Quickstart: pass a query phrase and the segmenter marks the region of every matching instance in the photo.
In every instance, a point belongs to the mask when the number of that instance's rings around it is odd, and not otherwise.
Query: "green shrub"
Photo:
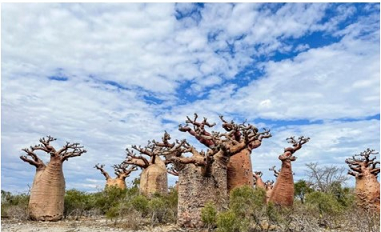
[[[294,195],[294,196],[300,199],[302,204],[304,204],[305,200],[305,195],[314,191],[310,186],[312,184],[310,184],[304,180],[298,180],[294,185],[294,190],[295,188]]]
[[[123,201],[126,196],[127,190],[123,190],[119,188],[113,186],[107,188],[103,191],[98,193],[93,194],[92,200],[93,202],[94,207],[98,209],[104,214],[111,208],[114,207],[118,206],[118,204],[122,201]]]
[[[169,205],[167,205],[171,208],[177,209],[176,210],[177,213],[178,199],[178,193],[176,189],[175,188],[171,188],[168,194],[164,196],[166,199]]]
[[[64,217],[70,216],[74,216],[76,219],[81,216],[83,215],[86,210],[91,210],[92,206],[90,202],[90,195],[80,191],[73,189],[66,191],[64,199]]]
[[[203,223],[210,229],[214,227],[215,227],[217,219],[217,210],[215,206],[212,202],[208,202],[203,208],[201,211],[201,218]]]
[[[338,214],[342,212],[344,208],[343,207],[337,200],[337,199],[334,195],[326,193],[320,192],[313,192],[306,195],[306,204],[315,209],[320,213],[320,215],[328,214],[329,215],[333,215]]]
[[[152,198],[148,203],[149,212],[151,216],[151,222],[152,224],[157,223],[155,222],[162,223],[165,219],[165,217],[169,208],[166,201],[162,197],[158,196]]]
[[[265,203],[266,195],[265,190],[259,188],[255,189],[249,186],[243,186],[238,188],[233,189],[230,194],[230,201],[229,206],[231,211],[235,213],[236,216],[240,218],[240,220],[249,219],[254,219],[258,223],[261,216],[265,208]]]
[[[270,201],[267,205],[266,210],[266,215],[269,220],[269,222],[276,223],[280,221],[281,220],[281,216],[278,208],[271,202]]]
[[[141,195],[137,195],[133,197],[129,202],[131,204],[132,208],[139,212],[142,216],[144,216],[148,214],[149,205],[148,207],[149,202],[147,198],[145,196]]]
[[[105,214],[107,219],[114,219],[120,215],[120,210],[119,205],[115,205],[117,206],[114,206],[108,209],[106,213]]]
[[[15,195],[10,192],[5,191],[1,189],[1,217],[4,218],[12,218],[17,219],[24,220],[28,218],[27,208],[28,208],[29,199],[29,195],[24,193]]]
[[[238,229],[236,225],[237,223],[237,217],[233,211],[231,210],[224,212],[218,214],[217,219],[217,231],[220,232],[230,232],[237,231],[237,229]]]

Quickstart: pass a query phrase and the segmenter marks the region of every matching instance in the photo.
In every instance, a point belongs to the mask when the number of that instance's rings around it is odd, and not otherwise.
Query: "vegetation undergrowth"
[[[219,213],[216,206],[211,202],[207,203],[202,210],[201,218],[206,228],[210,231],[235,231],[243,232],[248,231],[252,232],[259,231],[318,231],[323,229],[339,231],[365,231],[370,232],[379,231],[379,214],[365,211],[358,208],[355,203],[353,189],[343,188],[339,185],[330,188],[334,190],[327,193],[315,190],[302,183],[296,182],[295,200],[293,208],[281,208],[271,203],[265,204],[265,190],[257,189],[246,186],[234,189],[230,194],[229,209]],[[175,224],[177,219],[177,191],[173,188],[165,195],[154,194],[151,198],[139,194],[138,185],[122,190],[115,188],[108,188],[100,192],[88,193],[72,189],[66,191],[64,217],[68,220],[78,220],[91,217],[106,217],[108,225],[119,227],[134,229],[142,228],[144,226],[155,226],[168,223]],[[8,218],[23,220],[27,220],[27,210],[29,198],[28,194],[14,194],[2,190],[1,214],[3,219]]]

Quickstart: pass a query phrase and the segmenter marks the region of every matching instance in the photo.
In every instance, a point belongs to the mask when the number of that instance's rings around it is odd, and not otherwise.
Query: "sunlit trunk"
[[[291,164],[286,164],[282,163],[282,167],[278,177],[277,178],[274,186],[272,190],[272,193],[269,199],[269,202],[272,202],[277,205],[286,206],[291,206],[293,205],[294,197],[294,186],[293,175],[291,167]]]
[[[164,194],[166,194],[168,191],[167,168],[166,170],[165,164],[161,161],[159,157],[156,158],[156,163],[151,165],[143,170],[140,177],[140,193],[146,196],[150,196],[155,193]]]
[[[59,220],[63,217],[64,207],[65,181],[62,169],[62,162],[59,160],[51,160],[45,169],[36,172],[35,178],[33,184],[30,195],[30,199],[28,208],[29,212],[29,215],[32,220],[53,221]]]

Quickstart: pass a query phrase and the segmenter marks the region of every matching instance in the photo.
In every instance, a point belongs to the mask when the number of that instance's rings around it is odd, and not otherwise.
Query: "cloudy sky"
[[[199,149],[206,149],[187,134],[178,131],[178,125],[195,112],[218,124],[214,130],[221,131],[218,115],[237,122],[246,120],[260,128],[265,127],[271,130],[273,137],[264,141],[262,146],[252,151],[253,170],[264,172],[264,179],[274,179],[268,168],[275,166],[280,167],[279,155],[288,144],[285,139],[291,136],[308,136],[312,140],[294,155],[298,158],[293,164],[296,180],[305,178],[306,163],[317,162],[322,165],[346,166],[344,159],[369,148],[380,151],[380,3],[364,4],[151,4],[70,4],[2,4],[1,8],[1,52],[2,57],[1,96],[1,189],[14,192],[26,192],[34,179],[35,168],[20,160],[21,149],[38,143],[39,138],[49,135],[59,138],[53,144],[60,148],[66,141],[82,143],[89,152],[63,163],[67,189],[74,188],[85,191],[96,191],[103,188],[106,180],[93,166],[102,162],[112,175],[111,165],[124,161],[125,149],[134,144],[145,145],[148,139],[160,140],[165,129],[172,135],[172,139],[187,139]],[[136,172],[128,180],[129,184],[140,172]],[[171,176],[168,184],[173,185],[176,178]],[[49,155],[40,154],[46,162]],[[352,178],[347,185],[355,185]]]

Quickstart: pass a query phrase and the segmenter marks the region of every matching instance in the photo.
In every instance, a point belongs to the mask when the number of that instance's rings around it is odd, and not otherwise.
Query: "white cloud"
[[[338,9],[331,4],[205,4],[204,9],[192,4],[86,4],[6,4],[2,5],[2,187],[14,191],[26,188],[32,181],[35,169],[18,159],[22,148],[38,143],[39,138],[48,134],[58,138],[55,146],[61,146],[67,141],[82,143],[89,152],[64,164],[67,187],[91,191],[103,185],[103,176],[92,167],[97,163],[104,163],[108,166],[122,161],[125,157],[124,149],[133,144],[144,145],[148,139],[159,139],[165,129],[171,133],[173,138],[191,138],[177,130],[177,125],[184,122],[186,115],[192,116],[196,112],[214,122],[219,122],[219,113],[235,120],[247,118],[251,123],[264,119],[280,119],[335,120],[339,118],[365,118],[379,113],[379,14],[370,13],[340,29],[338,25],[354,15],[353,7],[345,4]],[[276,124],[259,123],[255,125],[273,127],[274,136],[270,141],[283,141],[287,131],[300,132],[316,131],[317,135],[333,136],[333,140],[323,140],[320,144],[332,152],[340,149],[354,151],[353,147],[342,144],[350,139],[342,135],[346,133],[356,136],[355,147],[374,140],[368,137],[360,141],[360,123],[327,122],[318,127],[336,129],[334,136],[316,126],[307,127],[281,128]],[[337,43],[315,48],[306,41],[300,42],[296,39],[317,31],[341,38]],[[304,51],[295,57],[278,61],[271,61],[275,52],[288,53],[292,47],[297,48],[292,52]],[[342,13],[326,23],[322,21],[328,7]],[[281,152],[280,145],[264,143],[272,155]],[[48,80],[48,76],[67,76],[67,81]],[[200,99],[191,101],[182,93],[189,93],[190,97]],[[379,121],[363,121],[367,123],[377,126]],[[180,14],[176,10],[183,13],[184,18],[177,20]],[[317,155],[316,151],[311,151],[311,159]],[[311,147],[317,136],[312,134]],[[265,62],[259,63],[259,57],[264,57]],[[348,129],[337,131],[343,125]],[[254,69],[262,71],[259,76]],[[129,181],[137,176],[136,171]]]
[[[291,136],[299,137],[300,136],[310,137],[310,141],[303,146],[300,150],[295,153],[297,160],[292,163],[292,167],[295,174],[295,179],[306,179],[306,170],[305,163],[316,162],[320,165],[334,165],[340,167],[348,167],[344,160],[369,148],[379,151],[380,147],[379,143],[380,137],[379,132],[380,122],[377,120],[370,120],[368,121],[344,122],[329,122],[321,124],[316,124],[297,126],[285,126],[272,130],[273,137],[263,141],[262,146],[252,151],[252,157],[253,169],[264,172],[264,179],[274,179],[273,173],[267,169],[276,166],[278,170],[281,166],[281,161],[277,158],[283,152],[283,148],[289,146],[285,139]],[[348,181],[348,185],[354,185],[354,178]],[[379,154],[376,159],[379,160]]]

